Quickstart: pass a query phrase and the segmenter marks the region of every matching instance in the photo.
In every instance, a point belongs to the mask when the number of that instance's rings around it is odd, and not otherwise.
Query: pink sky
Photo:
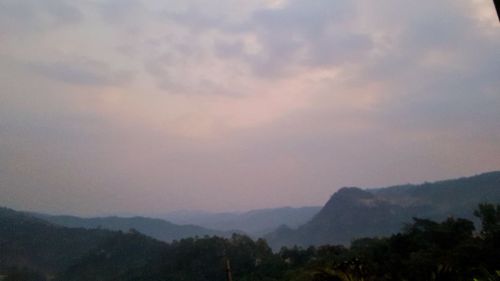
[[[334,191],[343,186],[374,187],[411,182],[415,183],[470,175],[500,169],[500,27],[491,1],[470,0],[378,1],[325,0],[187,1],[104,0],[100,1],[39,0],[0,0],[0,189],[0,205],[27,210],[88,215],[108,213],[155,213],[183,209],[221,211],[283,206],[322,205]]]

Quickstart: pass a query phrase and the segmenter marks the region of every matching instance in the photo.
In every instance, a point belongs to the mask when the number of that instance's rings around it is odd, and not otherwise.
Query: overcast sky
[[[491,0],[251,0],[101,0],[0,0],[0,205],[26,210],[87,215],[118,213],[158,213],[181,209],[220,211],[280,206],[322,205],[341,186],[373,187],[467,176],[500,168],[500,26]]]

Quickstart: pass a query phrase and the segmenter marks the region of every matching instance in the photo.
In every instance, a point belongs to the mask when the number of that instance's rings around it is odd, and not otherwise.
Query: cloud
[[[383,102],[379,105],[383,110],[380,115],[382,124],[392,124],[400,130],[427,130],[428,132],[451,131],[458,134],[475,131],[480,127],[496,131],[493,120],[500,117],[493,108],[499,105],[500,99],[494,97],[492,89],[498,88],[499,82],[494,77],[499,70],[498,63],[500,40],[489,33],[495,30],[484,24],[475,16],[473,3],[466,1],[422,1],[410,7],[411,14],[405,10],[403,17],[385,18],[383,24],[374,26],[378,31],[391,30],[389,43],[374,56],[362,64],[357,75],[353,79],[353,83],[369,83],[368,81],[383,83],[389,87],[383,96]]]
[[[370,35],[354,29],[351,24],[354,20],[356,15],[356,6],[350,1],[317,1],[313,3],[297,0],[283,2],[281,5],[259,5],[238,18],[227,14],[228,8],[233,6],[228,3],[215,13],[208,14],[204,12],[205,5],[190,6],[186,9],[173,13],[165,14],[168,19],[182,28],[187,27],[190,31],[190,35],[203,36],[211,35],[215,44],[209,45],[220,59],[230,58],[237,59],[246,64],[251,71],[260,78],[286,76],[292,75],[299,69],[306,67],[340,66],[344,63],[349,63],[354,60],[361,60],[365,53],[369,52],[373,45]],[[207,45],[196,45],[201,49]]]
[[[19,36],[26,32],[42,31],[48,29],[75,24],[81,22],[85,17],[78,7],[67,1],[61,0],[48,0],[44,1],[30,0],[0,0],[0,31],[13,33]]]
[[[254,70],[255,74],[265,77],[294,73],[290,69],[306,67],[337,67],[341,65],[363,57],[371,49],[372,45],[370,36],[354,29],[350,24],[355,17],[356,10],[351,1],[317,1],[310,3],[303,1],[294,0],[286,2],[281,8],[267,8],[254,11],[251,21],[247,23],[249,30],[254,33],[261,47],[260,51],[251,56],[244,57]]]
[[[106,63],[84,58],[75,58],[63,61],[25,63],[26,68],[40,75],[53,80],[70,84],[82,86],[106,86],[121,85],[130,82],[132,77],[132,73],[128,71],[113,71]]]
[[[353,18],[355,13],[355,7],[351,1],[332,1],[322,0],[311,3],[305,1],[295,0],[287,1],[281,8],[266,8],[257,10],[253,14],[253,23],[269,31],[277,33],[285,32],[289,34],[297,34],[302,37],[314,38],[322,35],[327,28],[332,24],[339,24]]]
[[[152,15],[148,13],[146,4],[141,1],[137,0],[104,0],[106,1],[97,2],[96,7],[102,19],[107,23],[117,25],[127,25],[132,26],[136,28],[142,28],[140,25],[147,22],[147,17]]]

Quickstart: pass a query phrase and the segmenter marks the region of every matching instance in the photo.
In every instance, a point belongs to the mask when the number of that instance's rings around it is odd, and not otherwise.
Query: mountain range
[[[64,215],[50,215],[38,213],[32,213],[31,215],[53,224],[72,228],[99,229],[104,229],[118,231],[126,231],[133,229],[153,238],[166,242],[189,237],[217,236],[222,237],[230,237],[232,233],[244,233],[256,238],[275,230],[282,224],[294,228],[308,222],[322,207],[306,207],[298,208],[284,207],[269,209],[258,209],[245,212],[233,212],[217,213],[186,211],[175,212],[162,216],[167,219],[152,218],[140,216],[126,217],[113,216],[86,218]]]
[[[500,172],[491,172],[470,177],[415,185],[409,184],[382,188],[364,189],[353,187],[342,188],[335,193],[320,211],[308,222],[295,229],[284,226],[265,236],[269,243],[276,249],[282,246],[298,245],[303,246],[329,244],[349,244],[352,240],[363,237],[387,236],[399,231],[415,217],[437,220],[442,220],[448,217],[462,217],[478,222],[472,215],[479,203],[500,203]]]
[[[258,237],[273,231],[282,225],[286,225],[291,228],[295,228],[307,222],[322,209],[320,206],[310,206],[297,208],[287,207],[263,209],[258,209],[245,212],[234,212],[212,213],[200,211],[178,211],[161,216],[169,221],[179,224],[193,224],[212,229],[216,229],[220,231],[231,231],[238,230],[254,237]]]
[[[57,274],[71,274],[79,277],[63,276],[60,280],[101,280],[107,278],[111,280],[123,280],[115,276],[138,274],[137,269],[145,266],[152,260],[159,258],[168,245],[135,231],[123,232],[100,229],[70,228],[56,225],[24,212],[20,212],[5,208],[0,208],[0,280],[2,280],[2,273],[13,271],[19,271],[26,276],[8,280],[45,280],[44,275],[49,281]],[[96,263],[90,268],[86,267],[89,259]]]
[[[68,216],[54,216],[16,211],[0,207],[0,280],[6,276],[14,276],[18,273],[48,278],[25,280],[62,280],[66,281],[113,280],[157,280],[161,276],[161,280],[206,280],[206,272],[212,272],[212,280],[223,278],[221,266],[225,253],[229,255],[235,268],[247,270],[236,274],[250,276],[257,270],[261,270],[262,277],[270,274],[269,269],[286,268],[288,259],[280,260],[281,254],[308,254],[310,249],[288,248],[275,255],[271,253],[265,240],[260,239],[255,241],[245,236],[236,234],[227,239],[212,236],[228,236],[231,232],[214,230],[192,225],[178,225],[162,220],[142,217],[122,218],[117,217],[83,218]],[[472,232],[474,228],[471,221],[449,217],[460,217],[479,222],[472,214],[480,203],[500,204],[500,172],[491,172],[470,177],[415,185],[404,185],[381,188],[365,189],[354,187],[342,188],[332,195],[324,207],[307,222],[294,229],[284,225],[264,237],[275,250],[283,246],[301,246],[333,244],[350,244],[354,239],[354,252],[367,243],[380,243],[385,240],[376,237],[387,237],[398,232],[406,235],[420,229],[411,228],[412,221],[427,227],[437,227],[438,234],[447,229],[443,227],[455,224],[464,226]],[[274,225],[277,220],[271,214],[277,210],[250,211],[247,217],[270,217]],[[346,248],[339,246],[326,246],[318,249],[318,253],[327,254],[322,250],[329,249],[336,253]],[[436,224],[433,220],[446,220],[444,224]],[[280,211],[289,214],[295,210],[285,209]],[[401,237],[396,235],[393,240],[399,243]],[[482,237],[483,232],[474,235],[469,237]],[[158,240],[168,241],[177,240],[168,244]],[[181,239],[195,236],[206,237]],[[373,237],[366,240],[360,238]],[[307,210],[313,212],[314,208]]]
[[[189,237],[217,236],[228,237],[233,233],[245,233],[255,237],[264,237],[273,248],[296,245],[302,246],[332,244],[342,244],[347,245],[354,239],[363,237],[386,236],[400,231],[406,223],[411,222],[413,217],[425,218],[439,221],[451,216],[465,218],[478,222],[471,214],[479,203],[500,203],[500,172],[491,172],[469,177],[414,185],[410,184],[379,188],[363,189],[356,187],[345,187],[335,192],[323,207],[281,208],[256,210],[240,213],[177,212],[164,216],[173,222],[161,219],[142,217],[113,217],[83,218],[72,216],[58,216],[32,213],[25,216],[32,216],[41,222],[53,225],[91,230],[103,229],[126,232],[132,229],[150,237],[166,242]]]
[[[53,224],[73,228],[98,229],[104,229],[118,231],[128,231],[132,229],[146,235],[165,242],[170,242],[174,240],[178,240],[183,238],[199,236],[199,237],[210,236],[229,237],[232,233],[237,231],[221,231],[210,229],[195,225],[182,225],[176,224],[160,219],[141,217],[118,217],[114,216],[106,217],[84,218],[73,216],[55,216],[43,214],[33,214],[34,216]]]

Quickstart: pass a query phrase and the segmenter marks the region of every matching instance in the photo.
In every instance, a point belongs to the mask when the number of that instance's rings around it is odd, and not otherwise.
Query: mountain
[[[0,208],[0,281],[154,281],[159,280],[186,281],[226,280],[230,275],[236,280],[296,281],[305,280],[471,280],[497,280],[500,255],[500,205],[481,205],[479,213],[483,227],[479,234],[474,232],[474,225],[470,220],[449,218],[442,222],[420,219],[410,222],[404,231],[387,238],[366,238],[354,241],[351,247],[333,246],[282,249],[279,253],[274,253],[263,238],[255,241],[246,236],[235,234],[230,239],[218,237],[186,238],[168,244],[151,238],[136,231],[125,232],[96,229],[70,228],[54,225],[26,213]],[[355,188],[347,188],[335,196],[338,202],[360,202],[372,206],[373,197]]]
[[[402,206],[417,208],[418,214],[432,219],[441,220],[451,216],[473,219],[472,212],[480,202],[487,202],[496,203],[500,202],[500,171],[496,171],[482,174],[470,177],[441,181],[433,183],[426,183],[419,185],[405,185],[374,189],[368,190],[379,198],[387,201],[396,203]]]
[[[169,244],[154,239],[135,231],[124,232],[99,229],[69,228],[52,224],[30,214],[0,207],[0,280],[39,281],[104,281],[187,280],[199,281],[212,280],[224,280],[226,276],[225,266],[227,259],[231,261],[232,273],[236,280],[278,280],[272,277],[286,269],[284,262],[274,255],[264,240],[254,241],[246,236],[235,234],[229,239],[218,237],[188,238],[175,241]]]
[[[355,187],[343,187],[334,194],[317,215],[308,222],[294,230],[283,226],[265,237],[274,248],[278,248],[282,246],[301,245],[301,246],[331,244],[348,244],[354,239],[363,237],[386,236],[400,231],[402,227],[414,217],[436,220],[442,220],[448,217],[462,217],[477,221],[472,215],[473,211],[479,203],[500,203],[500,172],[492,172],[465,178],[455,179],[417,185],[403,185],[371,189],[363,189]]]
[[[126,231],[133,229],[156,239],[167,242],[184,238],[199,236],[215,236],[228,237],[232,233],[213,230],[194,225],[179,225],[161,219],[157,219],[142,217],[133,217],[127,218],[114,216],[110,217],[83,218],[72,216],[54,216],[42,214],[33,214],[36,216],[51,223],[62,226],[73,228],[77,228],[94,229],[99,228],[118,231]]]
[[[46,272],[53,272],[65,267],[74,262],[74,257],[81,255],[98,244],[103,239],[111,236],[109,232],[97,230],[69,229],[59,227],[37,218],[5,208],[0,208],[0,266],[4,268],[15,265],[20,265],[40,270]]]
[[[275,230],[281,225],[286,225],[293,228],[300,226],[310,220],[314,215],[318,213],[321,207],[312,206],[314,207],[304,207],[296,208],[288,207],[252,210],[247,212],[239,213],[236,212],[214,213],[187,211],[180,211],[171,213],[164,216],[167,219],[176,223],[186,223],[198,225],[209,228],[224,231],[239,230],[252,236],[257,237]]]
[[[97,229],[68,228],[55,225],[26,213],[20,212],[5,208],[0,208],[0,273],[5,271],[12,267],[28,268],[41,273],[46,276],[52,276],[80,262],[81,258],[93,251],[102,252],[102,247],[113,241],[119,241],[125,239],[131,239],[130,245],[143,250],[125,252],[128,260],[121,262],[124,267],[134,264],[144,264],[145,260],[144,256],[153,257],[157,250],[162,248],[164,244],[153,239],[137,233],[126,233]]]
[[[5,208],[0,208],[0,279],[3,274],[11,272],[19,272],[38,277],[30,280],[40,280],[51,279],[58,275],[64,275],[59,280],[122,280],[121,276],[125,276],[139,272],[153,260],[159,260],[168,245],[135,231],[125,232],[99,229],[69,228],[56,225],[26,213],[20,212]],[[87,267],[92,260],[92,268]],[[78,274],[78,278],[73,278],[73,274]],[[18,280],[26,280],[22,278]]]

